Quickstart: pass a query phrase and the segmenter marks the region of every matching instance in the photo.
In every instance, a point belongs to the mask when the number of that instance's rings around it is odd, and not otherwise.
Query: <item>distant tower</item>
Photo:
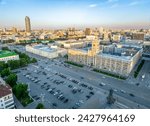
[[[86,28],[85,31],[85,35],[91,35],[91,29],[90,28]]]
[[[99,43],[98,39],[95,39],[92,43],[92,50],[91,50],[94,55],[98,53],[99,53],[100,47],[99,48]]]
[[[26,32],[31,32],[31,28],[30,19],[27,15],[25,18],[25,20]]]
[[[95,38],[95,40],[93,40],[92,44],[92,48],[93,49],[89,50],[88,55],[90,56],[94,56],[98,53],[100,52],[100,46],[98,38]]]
[[[17,28],[13,27],[12,26],[12,31],[13,33],[17,33]]]

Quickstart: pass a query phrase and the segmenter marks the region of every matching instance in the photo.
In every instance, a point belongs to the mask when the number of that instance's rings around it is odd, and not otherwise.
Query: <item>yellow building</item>
[[[142,51],[141,49],[137,50],[134,50],[133,47],[130,51],[130,49],[126,49],[126,52],[124,52],[124,49],[122,49],[124,53],[119,53],[122,55],[115,55],[101,52],[103,51],[99,49],[101,48],[100,47],[98,39],[96,39],[92,42],[92,46],[89,50],[89,48],[83,49],[69,49],[68,52],[68,61],[74,62],[77,63],[82,64],[93,67],[93,68],[100,69],[100,70],[108,72],[122,76],[123,76],[127,77],[130,73],[142,55]],[[119,50],[120,52],[120,49]]]

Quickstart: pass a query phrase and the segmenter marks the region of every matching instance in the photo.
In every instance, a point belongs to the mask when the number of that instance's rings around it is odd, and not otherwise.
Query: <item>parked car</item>
[[[129,95],[133,97],[135,97],[135,95],[131,93]]]

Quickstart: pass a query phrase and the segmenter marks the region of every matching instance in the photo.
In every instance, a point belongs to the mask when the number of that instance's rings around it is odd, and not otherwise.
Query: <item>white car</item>
[[[122,93],[126,93],[126,91],[122,90],[121,91]]]

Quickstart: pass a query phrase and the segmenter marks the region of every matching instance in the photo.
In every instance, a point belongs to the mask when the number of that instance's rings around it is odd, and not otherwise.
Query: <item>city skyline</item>
[[[0,24],[0,109],[150,109],[150,13],[150,0],[65,0],[0,0],[0,13],[1,17]],[[130,116],[126,115],[121,120],[127,122],[126,117],[133,117],[134,113]],[[20,121],[23,117],[18,117]]]
[[[38,0],[21,0],[23,1],[15,0],[0,0],[0,14],[2,17],[0,24],[1,29],[2,28],[6,28],[15,27],[25,29],[24,20],[24,16],[29,16],[31,20],[31,23],[33,27],[33,29],[42,28],[58,28],[77,27],[81,28],[86,27],[99,27],[104,26],[112,28],[150,28],[150,16],[148,12],[150,11],[149,5],[150,1],[150,0],[128,0],[124,1],[120,0],[82,0],[78,1],[74,0],[58,0],[52,1],[46,0],[42,1]]]

